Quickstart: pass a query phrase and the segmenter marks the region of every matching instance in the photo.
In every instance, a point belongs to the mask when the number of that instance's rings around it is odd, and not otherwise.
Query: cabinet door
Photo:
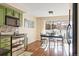
[[[6,42],[6,38],[1,37],[0,40],[1,38],[1,43],[5,43]]]
[[[10,42],[4,42],[6,43],[1,43],[0,46],[1,44],[1,48],[3,48],[10,49],[11,45],[10,47]]]
[[[16,11],[14,11],[14,17],[19,18],[20,18],[20,13]]]
[[[8,42],[10,42],[10,36],[1,36],[1,43]]]
[[[0,7],[0,26],[4,25],[5,23],[5,8],[1,6]]]
[[[5,49],[9,49],[10,51],[11,47],[12,46],[6,46]]]
[[[24,25],[23,24],[23,15],[24,14],[20,13],[20,26]]]
[[[10,46],[11,46],[11,44],[10,37],[8,36],[1,36],[0,39],[0,47],[3,48]]]
[[[6,15],[11,16],[13,16],[13,10],[9,8],[6,8]]]
[[[0,45],[2,45],[0,47],[3,48],[5,48],[5,43],[1,43]]]

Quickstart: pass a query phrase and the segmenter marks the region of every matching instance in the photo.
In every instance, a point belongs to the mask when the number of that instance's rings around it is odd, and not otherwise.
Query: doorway
[[[66,24],[68,26],[66,27],[67,29],[64,32],[66,31],[66,35],[67,35],[67,37],[66,40],[67,42],[64,44],[64,46],[66,49],[65,50],[67,52],[67,54],[64,54],[68,56],[77,56],[77,3],[74,3],[72,4],[72,12],[71,13],[72,13],[72,15],[69,15],[69,19],[70,19],[70,16],[71,16],[71,20],[69,20],[69,23]],[[51,20],[47,21],[48,22],[46,25],[46,29],[49,31],[50,29],[49,27],[51,27],[50,25],[52,25],[52,22],[54,24],[54,22],[56,23],[55,21],[51,21]],[[51,41],[53,43],[57,41],[53,41],[53,42]],[[50,47],[53,48],[54,45],[54,43],[53,46]],[[54,47],[55,50],[58,49]],[[60,24],[62,23],[60,22]],[[58,48],[59,50],[60,48]],[[56,45],[57,45],[58,43]],[[55,52],[55,51],[53,53]],[[50,23],[51,22],[51,23]],[[49,23],[49,24],[48,23]],[[65,23],[64,23],[65,24]],[[67,27],[68,27],[68,28]],[[70,28],[71,27],[71,28]],[[49,30],[48,30],[49,29]],[[57,31],[56,31],[57,32]],[[60,31],[61,32],[61,31]],[[49,34],[49,33],[48,33]],[[51,44],[50,44],[51,45]],[[60,44],[61,45],[61,44]],[[57,46],[56,46],[57,47]],[[58,53],[58,52],[57,52]],[[65,53],[65,52],[64,53]],[[64,55],[63,56],[64,56]]]
[[[73,20],[73,56],[77,56],[77,22],[78,18],[77,20],[78,13],[77,15],[78,12],[77,7],[78,9],[78,4],[77,3],[73,3],[73,16],[72,14]]]

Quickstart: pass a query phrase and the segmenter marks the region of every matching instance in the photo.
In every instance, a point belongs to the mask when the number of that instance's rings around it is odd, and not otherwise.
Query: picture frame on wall
[[[24,27],[27,28],[34,28],[34,21],[26,19],[24,19]]]

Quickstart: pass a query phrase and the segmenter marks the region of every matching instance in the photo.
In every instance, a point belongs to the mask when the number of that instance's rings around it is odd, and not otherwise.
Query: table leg
[[[63,38],[62,39],[62,55],[64,55],[64,52],[63,49],[64,51],[63,46],[64,48]]]
[[[55,39],[53,39],[54,41],[54,55],[55,53]]]
[[[58,54],[58,39],[57,41],[57,56]]]
[[[50,55],[50,38],[49,40],[49,57]]]

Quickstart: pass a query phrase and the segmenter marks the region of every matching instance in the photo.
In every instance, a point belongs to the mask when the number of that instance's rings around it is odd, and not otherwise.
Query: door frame
[[[77,56],[77,26],[78,22],[77,24],[78,18],[78,4],[77,3],[73,3],[72,6],[72,11],[73,9],[72,14],[72,19],[73,31],[73,56]]]

